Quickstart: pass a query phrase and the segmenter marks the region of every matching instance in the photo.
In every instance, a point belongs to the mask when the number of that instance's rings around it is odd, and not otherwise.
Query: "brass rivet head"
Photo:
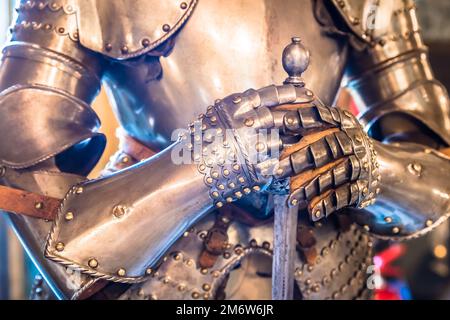
[[[147,275],[151,275],[153,271],[151,268],[147,268],[145,272],[146,274]]]
[[[233,98],[233,103],[236,104],[240,103],[242,100],[242,98],[238,96],[237,96]]]
[[[218,202],[217,204],[216,202],[216,207],[219,208],[223,207],[223,203],[222,202]]]
[[[182,2],[180,5],[180,8],[184,10],[188,8],[186,7],[188,7],[186,2]]]
[[[253,190],[258,192],[259,191],[262,189],[258,186],[254,186],[253,189]]]
[[[77,187],[75,192],[77,193],[75,194],[82,194],[84,190],[83,187]]]
[[[433,221],[430,219],[426,221],[426,225],[427,227],[431,227],[433,225]]]
[[[400,231],[400,229],[398,227],[394,227],[393,229],[392,227],[392,231],[394,234],[398,234]]]
[[[168,24],[164,24],[162,28],[164,32],[169,32],[170,30],[170,26]]]
[[[291,205],[295,206],[296,205],[298,204],[298,200],[296,199],[292,199],[291,201]]]
[[[35,204],[35,208],[39,210],[43,209],[44,207],[44,206],[43,202],[36,202]]]
[[[117,275],[121,277],[125,276],[126,274],[126,270],[123,268],[121,268],[117,271]]]
[[[207,268],[202,268],[201,271],[202,274],[207,274],[208,270]]]
[[[246,120],[245,118],[244,124],[248,127],[252,127],[254,124],[254,120],[251,118],[247,118]]]
[[[122,205],[118,205],[114,206],[112,211],[113,215],[117,218],[120,218],[125,215],[126,211],[126,207]]]
[[[61,252],[62,251],[63,251],[65,247],[64,243],[60,242],[58,242],[55,247],[57,251]]]
[[[204,283],[206,284],[203,284],[202,288],[204,291],[208,291],[212,288],[211,287],[208,283]]]
[[[193,292],[192,295],[193,300],[194,299],[198,299],[200,295],[199,294],[198,292]]]
[[[124,44],[121,48],[122,55],[123,54],[127,54],[129,52],[129,48],[125,45]]]
[[[66,221],[70,221],[73,220],[74,216],[73,212],[70,211],[65,214],[65,219]]]
[[[93,268],[94,269],[98,267],[98,261],[94,258],[93,258],[89,260],[88,263],[89,267]]]

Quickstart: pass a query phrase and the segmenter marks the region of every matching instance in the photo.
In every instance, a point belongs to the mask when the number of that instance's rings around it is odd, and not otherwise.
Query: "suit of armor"
[[[46,220],[9,212],[11,223],[57,298],[173,299],[269,298],[273,239],[272,182],[291,176],[290,206],[300,205],[295,266],[296,299],[348,299],[369,297],[367,266],[371,265],[372,235],[390,239],[406,239],[426,233],[445,220],[449,212],[449,159],[437,150],[450,144],[450,123],[447,92],[434,78],[420,34],[413,1],[306,0],[270,1],[163,1],[39,0],[21,1],[9,44],[4,47],[0,75],[0,132],[3,138],[0,148],[2,185],[63,201],[55,217]],[[122,128],[121,147],[100,179],[84,181],[104,150],[105,137],[97,131],[101,123],[90,105],[104,84]],[[292,36],[299,36],[312,55],[310,65],[297,84],[272,85],[285,78],[279,55]],[[281,128],[283,139],[269,142],[287,151],[276,164],[267,152],[256,165],[247,159],[253,135],[239,131],[244,128],[270,129]],[[342,83],[349,86],[360,110],[344,110],[331,107]],[[173,162],[173,154],[179,151],[195,163],[180,165]],[[270,145],[256,142],[258,156]],[[194,120],[188,131],[173,136],[174,129],[185,128]],[[37,201],[34,210],[44,212],[47,208]],[[205,148],[197,154],[195,146],[200,140]],[[210,151],[228,157],[205,156]],[[231,137],[224,134],[231,129]]]

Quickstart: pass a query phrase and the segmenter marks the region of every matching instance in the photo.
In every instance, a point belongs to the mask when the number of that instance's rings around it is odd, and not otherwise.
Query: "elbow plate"
[[[67,149],[81,142],[86,141],[86,145],[83,149],[87,150],[85,157],[93,158],[92,151],[98,150],[96,157],[100,157],[105,145],[105,137],[96,131],[100,125],[100,121],[92,109],[84,102],[58,89],[40,85],[18,85],[5,90],[0,93],[0,105],[3,115],[0,119],[0,134],[3,138],[0,148],[0,163],[4,166],[17,169],[29,167],[46,160]],[[82,151],[80,157],[84,156]]]
[[[387,239],[405,239],[414,238],[424,234],[438,226],[447,219],[450,213],[450,158],[436,151],[416,144],[385,145],[374,141],[375,148],[378,154],[379,170],[382,177],[377,202],[365,210],[352,212],[356,222],[375,235]]]

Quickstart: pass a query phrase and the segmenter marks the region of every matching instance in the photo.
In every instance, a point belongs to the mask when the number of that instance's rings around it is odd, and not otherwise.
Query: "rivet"
[[[187,287],[183,284],[181,284],[178,286],[178,290],[181,292],[185,290],[186,288]]]
[[[121,161],[123,163],[128,163],[130,159],[128,156],[124,156]]]
[[[63,251],[65,247],[64,243],[60,242],[58,242],[55,247],[57,251],[61,252],[62,251]]]
[[[213,171],[211,174],[212,177],[216,179],[219,177],[219,173],[217,171]]]
[[[230,173],[231,172],[227,169],[226,168],[223,172],[224,177],[225,176],[228,176]]]
[[[394,227],[393,229],[392,227],[392,231],[394,234],[398,234],[400,231],[400,229],[398,227]]]
[[[233,189],[233,188],[237,187],[236,186],[234,182],[230,182],[228,185],[229,187]]]
[[[266,149],[264,148],[266,147],[264,143],[260,142],[258,142],[255,147],[257,152],[260,152]]]
[[[76,194],[82,194],[84,190],[83,191],[83,187],[78,187],[76,190]]]
[[[151,268],[147,268],[145,272],[146,274],[147,275],[151,275],[153,271]]]
[[[254,125],[254,120],[251,118],[247,118],[246,120],[245,118],[244,124],[248,127],[250,127]]]
[[[203,284],[202,288],[204,291],[208,291],[212,288],[211,287],[209,284],[205,283],[206,284]]]
[[[122,277],[126,275],[126,270],[124,268],[120,268],[117,272],[117,275]]]
[[[315,96],[314,95],[312,91],[310,90],[306,90],[306,94],[305,92],[306,96],[311,97]]]
[[[245,178],[243,177],[239,177],[238,180],[240,183],[244,183],[245,182]]]
[[[169,32],[170,30],[170,26],[168,24],[164,24],[162,28],[164,32]]]
[[[180,8],[184,10],[187,8],[187,3],[186,2],[182,2],[180,5]]]
[[[242,98],[238,96],[237,96],[233,98],[233,103],[236,104],[240,103],[242,100]]]
[[[368,225],[364,225],[363,227],[365,231],[369,232],[370,231],[370,227]]]
[[[66,221],[70,221],[73,220],[74,216],[73,212],[70,211],[65,214],[65,219]]]
[[[125,215],[126,211],[126,207],[122,205],[118,205],[114,206],[112,211],[113,215],[117,218],[120,218]]]
[[[232,197],[228,197],[227,196],[226,201],[229,203],[233,202],[233,198]]]
[[[217,191],[213,191],[215,192],[212,192],[212,197],[214,198],[218,198],[219,197],[219,193]]]
[[[145,38],[146,39],[143,39],[141,43],[143,47],[148,47],[150,44],[150,40]]]
[[[58,30],[58,32],[62,34],[63,33],[65,32],[65,28],[61,27],[59,27]]]
[[[262,189],[258,186],[254,186],[253,189],[253,190],[258,192],[259,191]]]
[[[35,208],[39,210],[43,209],[44,207],[44,206],[43,202],[36,202],[35,204]]]
[[[213,179],[210,177],[209,176],[206,180],[207,183],[209,184],[213,183]]]
[[[98,267],[98,261],[94,258],[93,258],[89,260],[88,263],[89,267],[93,268],[94,269]]]
[[[198,299],[200,295],[199,294],[198,292],[193,292],[191,296],[192,296],[193,299]]]
[[[129,50],[129,48],[125,45],[124,44],[121,48],[122,55],[123,54],[127,54]]]
[[[228,252],[225,252],[223,255],[223,256],[225,259],[229,259],[231,256],[232,255]]]
[[[429,220],[426,221],[426,226],[429,227],[433,225],[433,221],[429,219]]]
[[[219,208],[223,207],[223,203],[222,202],[218,202],[217,204],[216,202],[216,207]]]
[[[202,274],[207,274],[208,270],[207,268],[202,268],[201,271]]]
[[[292,199],[291,201],[291,205],[295,206],[296,205],[298,204],[298,200],[296,199]]]
[[[219,190],[224,190],[225,188],[226,187],[222,184],[220,184],[217,186]]]
[[[242,198],[243,195],[242,194],[240,191],[239,191],[235,192],[236,199],[237,198],[239,199]]]
[[[314,213],[314,215],[316,218],[320,218],[321,216],[321,212],[318,208]]]
[[[392,218],[390,217],[385,217],[384,220],[386,223],[391,223],[392,222]]]
[[[245,194],[250,194],[251,193],[251,189],[249,188],[244,188],[244,190],[243,190]]]

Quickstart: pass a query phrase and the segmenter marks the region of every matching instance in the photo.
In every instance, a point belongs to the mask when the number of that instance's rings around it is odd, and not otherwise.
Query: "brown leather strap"
[[[33,193],[0,185],[0,210],[42,219],[53,220],[55,217],[62,200]]]
[[[199,264],[201,268],[212,268],[216,262],[219,256],[223,254],[225,250],[226,246],[228,242],[228,236],[227,231],[231,221],[232,214],[232,210],[230,206],[226,206],[218,210],[219,212],[216,217],[216,220],[213,226],[208,232],[205,238],[204,243],[204,247],[199,257]]]

